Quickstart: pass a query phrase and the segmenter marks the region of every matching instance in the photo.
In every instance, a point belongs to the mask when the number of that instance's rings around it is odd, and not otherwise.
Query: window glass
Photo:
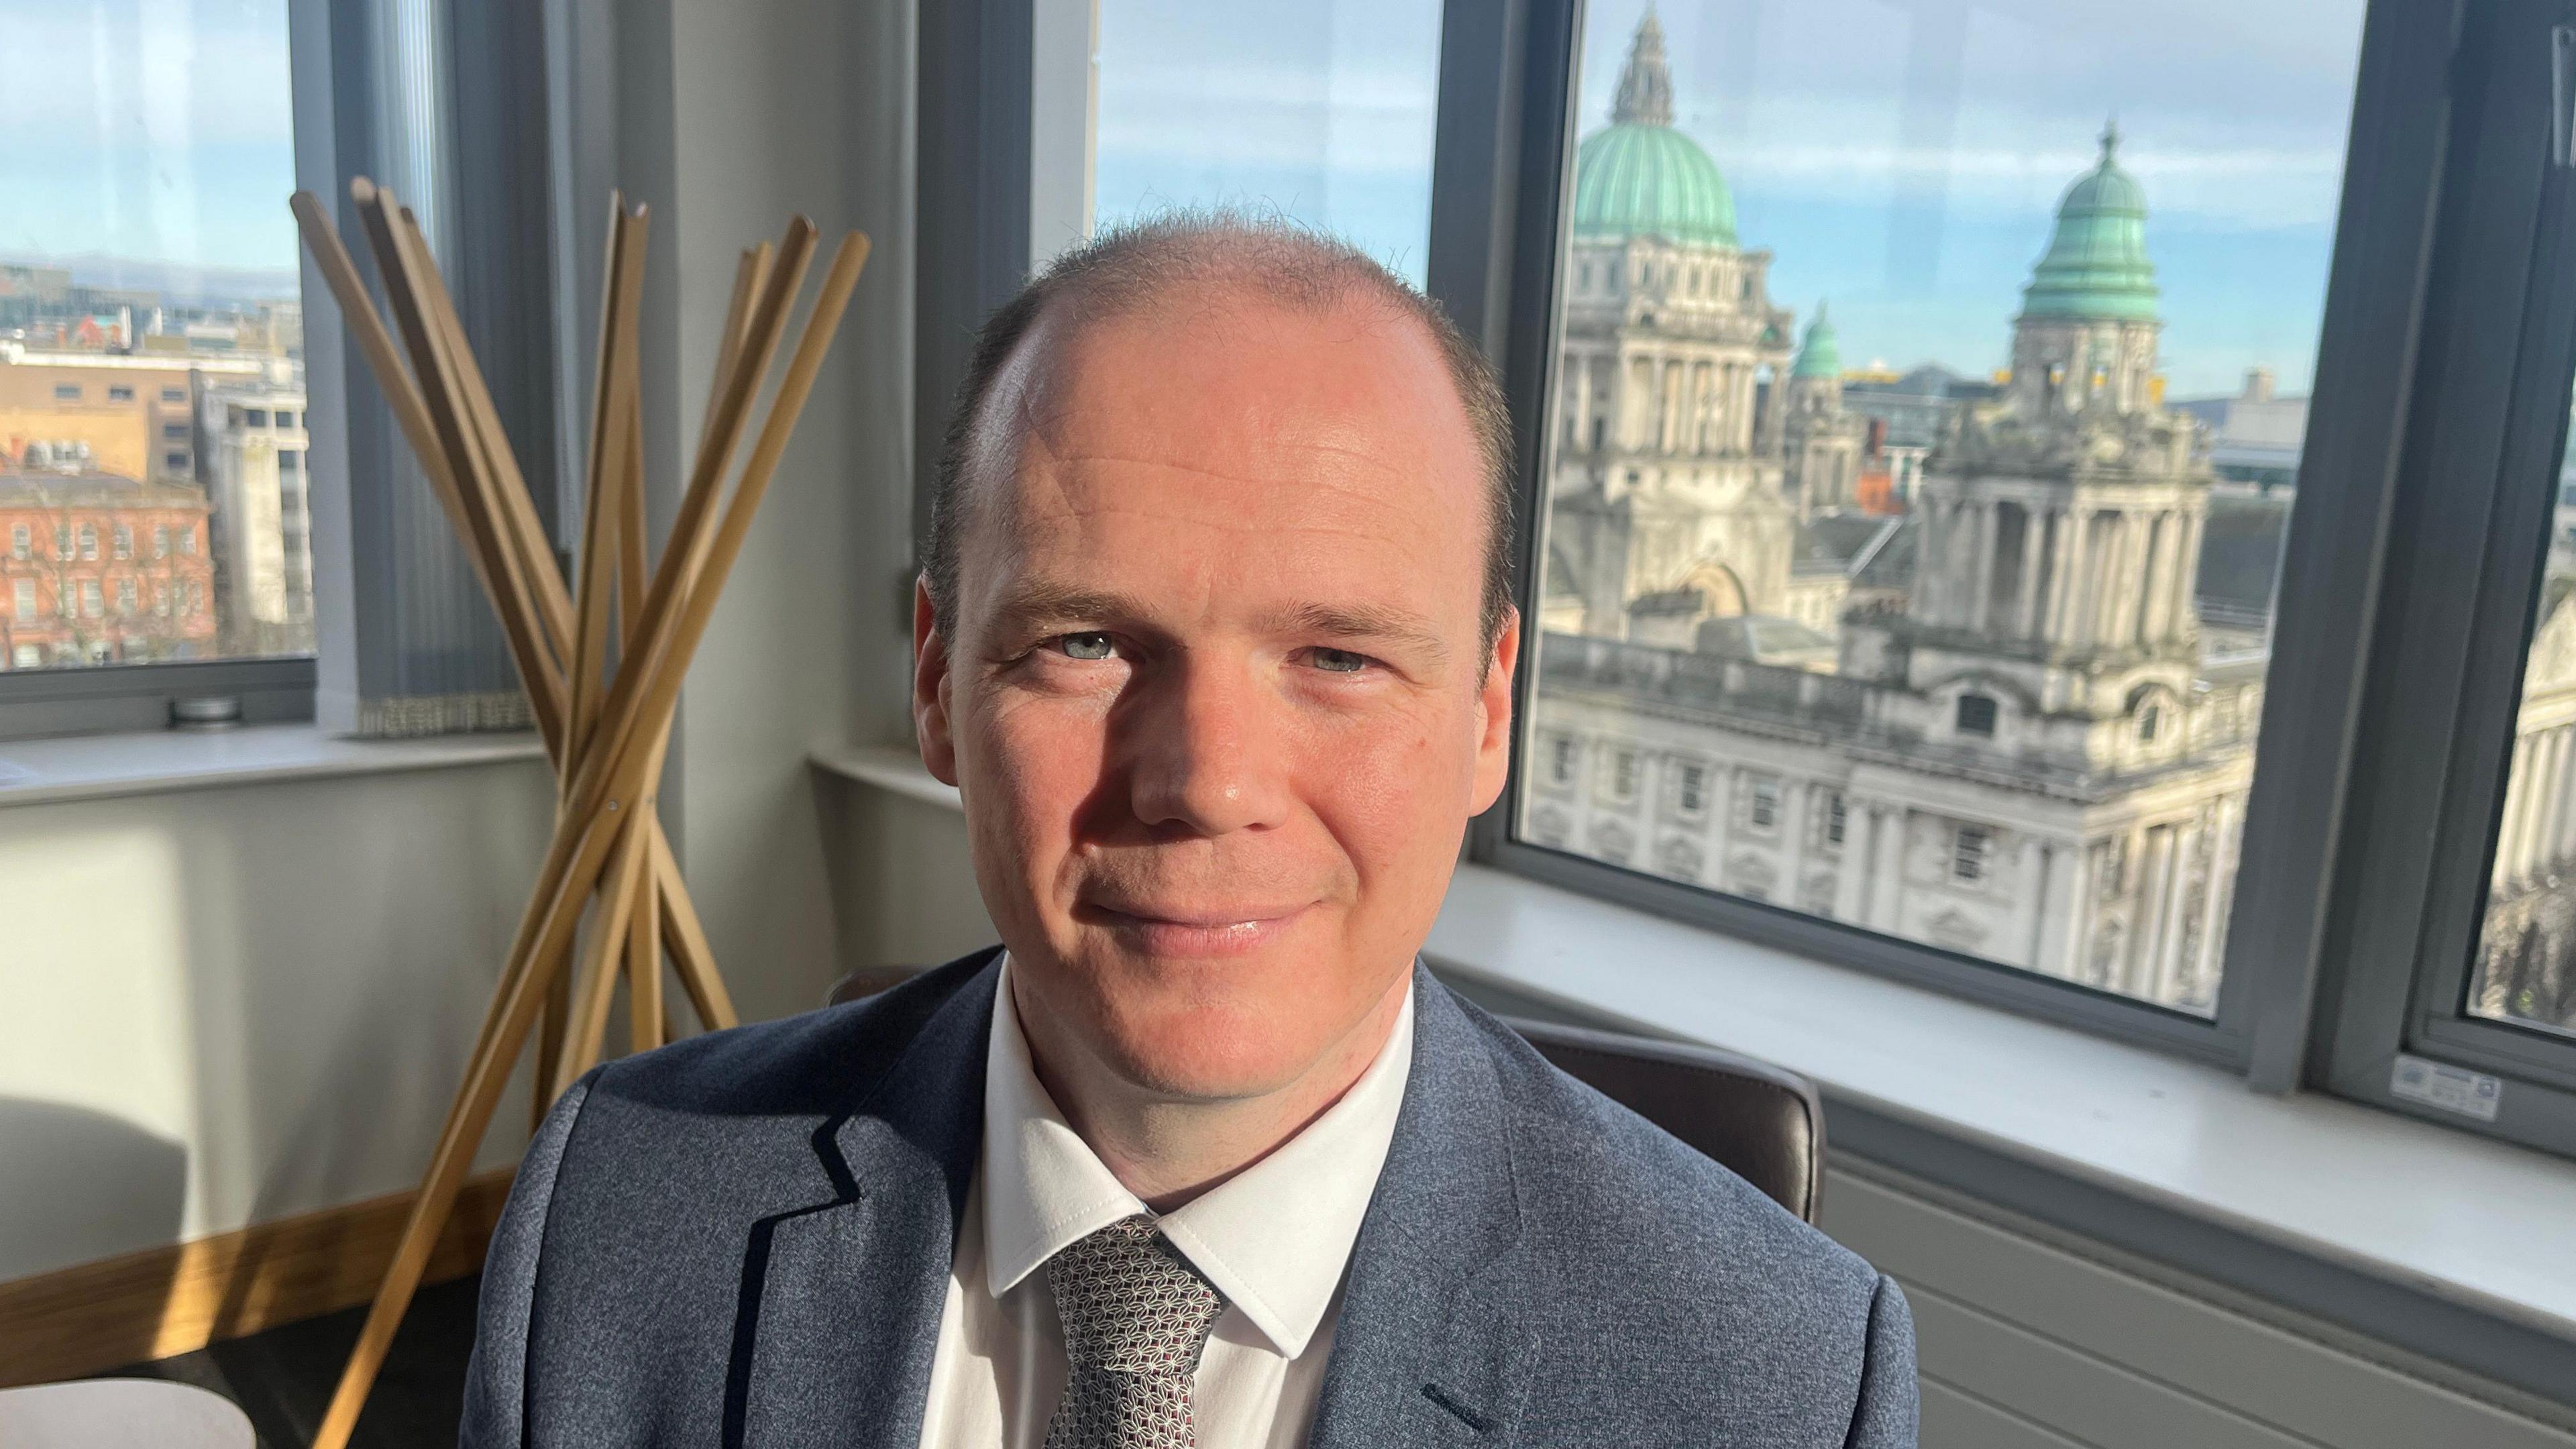
[[[2576,603],[2576,450],[2574,436],[2554,486],[2559,493],[2525,661],[2506,789],[2495,829],[2488,901],[2468,991],[2467,1010],[2482,1017],[2576,1035]]]
[[[1099,0],[1093,218],[1099,228],[1174,208],[1224,206],[1282,216],[1338,234],[1419,284],[1428,238],[1441,5],[1438,0],[1320,0],[1292,6],[1248,0]]]
[[[286,0],[0,0],[0,35],[18,64],[0,93],[0,193],[9,197],[6,245],[0,252],[0,523],[84,543],[34,558],[13,547],[0,562],[0,577],[26,579],[43,598],[73,605],[0,625],[0,670],[310,653],[314,627],[305,489],[281,487],[271,435],[249,438],[223,425],[235,405],[301,416],[304,384],[298,241],[284,198],[294,189]],[[201,598],[203,608],[167,615],[97,606],[137,536],[178,530],[187,544],[126,565],[141,597]],[[91,545],[103,533],[119,541],[111,551]]]
[[[2279,550],[2294,499],[2364,0],[1928,9],[1864,0],[1595,0],[1583,36],[1559,345],[1547,410],[1531,729],[1636,757],[1643,772],[1685,755],[1754,792],[1700,820],[1648,813],[1603,774],[1518,803],[1520,839],[2201,1015],[2214,1014],[2268,656]]]

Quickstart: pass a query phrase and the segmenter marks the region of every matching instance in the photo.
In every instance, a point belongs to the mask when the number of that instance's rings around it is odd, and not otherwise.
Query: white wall
[[[542,763],[526,761],[0,808],[0,1281],[410,1187],[416,1183],[456,1085],[552,820],[551,781]],[[524,1141],[527,1110],[523,1086],[508,1097],[479,1159],[486,1167],[512,1162]]]
[[[899,611],[910,553],[911,294],[912,10],[895,0],[646,0],[616,10],[620,81],[618,183],[654,211],[647,288],[648,451],[658,526],[665,526],[696,440],[739,250],[781,232],[792,213],[808,214],[824,231],[815,276],[845,228],[869,231],[875,246],[841,334],[704,640],[685,695],[665,807],[717,955],[747,1017],[776,1015],[816,1003],[833,976],[833,923],[805,754],[816,746],[905,736],[906,636]]]

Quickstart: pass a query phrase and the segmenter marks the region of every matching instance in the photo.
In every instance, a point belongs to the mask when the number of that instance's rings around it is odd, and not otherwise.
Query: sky
[[[1847,367],[1936,361],[1974,373],[2004,364],[2012,315],[2064,187],[2093,164],[2104,120],[2117,112],[2123,164],[2147,189],[2150,249],[2163,289],[2163,362],[2175,397],[2234,392],[2247,366],[2272,366],[2285,393],[2304,390],[2312,370],[2359,40],[2363,0],[2163,0],[2120,7],[2049,0],[1665,0],[1658,6],[1676,82],[1677,124],[1712,152],[1735,197],[1741,244],[1773,252],[1772,297],[1804,320],[1829,299]],[[1432,0],[1326,0],[1297,8],[1248,0],[1101,0],[1097,213],[1104,221],[1179,202],[1264,204],[1341,233],[1418,279],[1426,233],[1440,6]],[[1580,79],[1581,130],[1607,124],[1610,95],[1646,0],[1592,0]]]
[[[2274,367],[2286,392],[2302,391],[2312,370],[2363,0],[2161,0],[2123,7],[2044,0],[1662,0],[1681,128],[1711,150],[1734,194],[1741,244],[1772,251],[1772,296],[1804,320],[1829,299],[1847,367],[1936,361],[1973,373],[2002,365],[2017,300],[2064,186],[2090,166],[2105,116],[2118,113],[2123,163],[2146,187],[2166,325],[2161,349],[2173,396],[2232,392],[2249,365]],[[0,101],[0,253],[12,260],[124,257],[167,269],[293,269],[296,241],[284,200],[293,185],[285,0],[0,0],[0,50],[16,59]],[[1096,213],[1103,223],[1175,205],[1223,203],[1271,209],[1339,233],[1419,281],[1428,230],[1440,0],[1100,0]],[[1581,130],[1600,127],[1645,0],[1592,0],[1580,79]],[[87,260],[83,280],[118,281]]]
[[[285,0],[0,0],[0,53],[11,58],[0,102],[0,257],[11,260],[82,259],[82,281],[116,282],[93,258],[112,256],[151,264],[156,277],[196,269],[293,271],[298,241],[285,201],[294,186]]]

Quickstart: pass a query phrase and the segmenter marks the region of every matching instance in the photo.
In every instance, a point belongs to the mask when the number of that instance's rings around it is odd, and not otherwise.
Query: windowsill
[[[1927,1138],[1965,1145],[2193,1221],[2254,1244],[2280,1248],[2561,1341],[2576,1342],[2576,1256],[2533,1250],[2576,1234],[2576,1164],[2318,1094],[2266,1097],[2213,1068],[1743,941],[1473,864],[1461,866],[1424,952],[1445,971],[1645,1034],[1700,1042],[1770,1061],[1814,1079],[1831,1104]],[[957,792],[929,778],[909,749],[848,748],[815,753],[817,767],[905,797],[957,807]],[[2166,1243],[2117,1241],[2110,1244],[2155,1259]]]
[[[353,740],[328,735],[310,724],[251,726],[211,732],[154,731],[0,742],[0,808],[281,781],[543,759],[543,746],[532,733],[518,732],[438,737],[414,740]]]

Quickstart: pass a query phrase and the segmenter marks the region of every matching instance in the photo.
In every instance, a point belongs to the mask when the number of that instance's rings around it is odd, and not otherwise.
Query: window
[[[1226,205],[1278,212],[1337,233],[1417,282],[1422,280],[1429,233],[1431,167],[1442,14],[1441,0],[1336,0],[1297,6],[1206,5],[1192,0],[1097,0],[1095,184],[1088,215],[1102,225],[1172,207]]]
[[[2141,710],[2138,717],[2137,734],[2140,742],[2152,742],[2156,740],[2161,719],[2161,706],[2150,703]]]
[[[279,470],[283,474],[293,475],[300,471],[303,455],[301,451],[291,450],[280,450],[277,456]]]
[[[2236,1050],[2221,1006],[2225,944],[2269,660],[2279,550],[2296,490],[2224,489],[2199,440],[2299,434],[2323,309],[2365,0],[2304,0],[2300,21],[2253,39],[2194,25],[2174,0],[2119,11],[2017,10],[2010,68],[1970,46],[1937,138],[1888,150],[1921,83],[1904,46],[1851,47],[1875,9],[1842,0],[1685,0],[1588,7],[1574,67],[1564,211],[1551,218],[1554,350],[1527,389],[1536,438],[1527,717],[1533,731],[1616,730],[1648,752],[1751,767],[1706,920],[2055,1013],[2072,998],[1969,977],[1944,951],[2101,989],[2061,1013],[2220,1055]],[[1544,847],[1497,832],[1486,856],[1621,892],[1618,875],[1540,862],[1546,852],[1610,863],[1580,811]],[[1848,779],[1863,761],[1987,822],[1948,829],[1920,808],[1785,782]],[[2111,820],[2152,808],[2168,865],[2104,889]],[[2115,923],[2153,918],[2187,925],[2125,938],[2136,967],[2097,982],[2090,947]],[[2131,719],[2128,699],[2148,679],[2181,681],[2193,721]],[[1588,306],[1585,276],[1625,272],[1661,305],[1652,310]],[[1833,926],[1737,908],[1757,878],[1775,903],[1846,902]],[[2143,492],[2077,463],[2115,446],[2156,480]],[[2000,731],[2006,696],[2051,701],[2045,729]],[[1610,437],[1644,466],[1608,474],[1589,454]],[[1762,36],[1762,67],[1715,67],[1749,33]],[[2165,737],[2154,778],[2136,760],[2132,727]],[[2317,80],[2290,98],[2264,79],[2287,69]],[[1999,833],[2021,842],[2007,870],[1989,858]],[[2207,169],[2213,136],[2228,137],[2225,173]],[[1875,356],[1904,361],[1905,373],[1854,370]],[[2149,48],[2181,70],[2133,65]]]
[[[280,557],[284,520],[259,504],[254,481],[220,472],[232,459],[193,448],[196,425],[222,418],[224,403],[195,414],[198,389],[254,389],[265,414],[304,421],[302,328],[278,323],[299,314],[303,249],[281,200],[298,187],[287,6],[139,7],[117,0],[48,0],[0,23],[44,80],[12,83],[12,136],[42,142],[11,170],[11,256],[76,258],[67,286],[23,288],[0,300],[0,327],[27,382],[5,390],[8,437],[88,447],[77,469],[66,445],[43,473],[0,470],[0,517],[16,512],[39,531],[66,515],[51,561],[167,559],[175,488],[237,548],[223,562],[242,576],[187,622],[109,641],[110,662],[294,658],[315,647],[310,570],[290,578]],[[141,610],[153,570],[128,582],[44,580],[45,608],[78,618]],[[114,701],[178,687],[136,671],[132,682],[0,684],[0,740],[20,730],[18,701],[40,695]],[[215,677],[271,697],[262,718],[290,717],[283,697],[312,671],[301,665],[193,675],[192,689]],[[51,620],[28,669],[87,668],[101,658],[89,637],[63,642]],[[128,706],[98,711],[96,719],[151,717]],[[43,729],[84,716],[47,709]],[[191,528],[176,552],[204,557]],[[39,483],[47,494],[41,505],[19,495]]]
[[[57,524],[54,528],[54,535],[52,556],[59,560],[67,560],[73,556],[72,534],[69,524]]]
[[[1606,753],[1604,760],[1606,773],[1605,790],[1609,801],[1626,805],[1635,799],[1638,779],[1638,755],[1634,749],[1614,747]]]
[[[1578,768],[1579,748],[1577,741],[1568,736],[1558,735],[1548,741],[1545,757],[1548,763],[1550,783],[1559,788],[1571,786],[1574,782]]]
[[[1953,882],[1974,883],[1986,879],[1992,832],[1985,826],[1962,824],[1954,828],[1950,856],[1950,875]]]
[[[1688,816],[1696,816],[1704,811],[1706,804],[1707,767],[1699,762],[1685,761],[1678,764],[1675,771],[1675,805],[1679,813]]]
[[[32,554],[31,528],[25,524],[14,524],[11,529],[11,555],[14,560],[23,562],[31,559]]]
[[[268,424],[268,415],[265,409],[251,408],[244,411],[243,420],[246,426],[252,428],[266,428]]]
[[[39,607],[36,581],[32,578],[20,577],[13,580],[14,604],[14,618],[21,623],[31,623],[37,620]]]
[[[1748,824],[1755,830],[1768,832],[1776,828],[1779,818],[1781,798],[1781,785],[1775,777],[1753,777],[1749,782],[1746,815]]]
[[[198,551],[198,540],[196,530],[191,526],[180,529],[177,535],[179,552],[183,555],[195,555]]]
[[[1955,729],[1959,734],[1981,736],[1991,738],[1995,732],[1998,709],[1996,700],[1990,696],[1978,694],[1963,694],[1956,701]]]
[[[120,615],[129,615],[137,612],[137,583],[131,576],[117,579],[117,608]]]

